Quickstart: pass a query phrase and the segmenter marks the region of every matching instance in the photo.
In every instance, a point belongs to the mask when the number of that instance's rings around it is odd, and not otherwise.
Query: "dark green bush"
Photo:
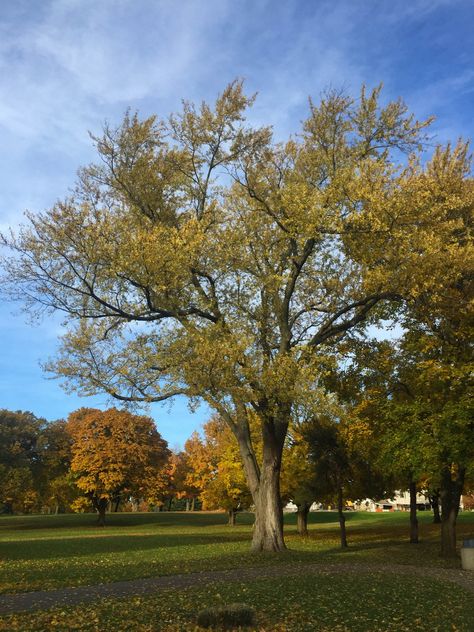
[[[209,628],[215,627],[223,629],[230,629],[241,626],[241,627],[253,625],[255,618],[255,613],[253,609],[245,604],[235,603],[223,607],[207,609],[202,611],[198,614],[197,622],[200,627]]]

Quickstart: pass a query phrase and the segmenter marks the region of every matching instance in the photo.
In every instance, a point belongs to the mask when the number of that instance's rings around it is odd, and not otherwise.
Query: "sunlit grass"
[[[102,583],[126,579],[218,569],[303,562],[327,564],[343,561],[355,564],[415,564],[419,566],[449,566],[439,555],[439,525],[432,525],[430,514],[420,514],[420,545],[408,544],[408,513],[386,514],[347,513],[350,548],[346,552],[339,549],[337,515],[329,512],[318,512],[310,515],[310,537],[302,538],[296,534],[295,515],[286,515],[286,541],[290,550],[287,555],[250,555],[249,548],[253,515],[239,514],[237,527],[227,527],[225,515],[210,513],[111,514],[106,529],[95,527],[93,515],[0,517],[0,591],[13,592]],[[464,513],[459,518],[459,537],[474,537],[474,514]],[[455,561],[450,565],[459,566],[459,562]]]

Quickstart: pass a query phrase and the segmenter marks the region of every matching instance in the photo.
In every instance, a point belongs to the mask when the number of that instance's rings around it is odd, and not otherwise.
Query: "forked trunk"
[[[307,524],[309,511],[310,507],[310,503],[304,501],[297,505],[297,530],[299,535],[304,536],[308,536],[308,531]]]
[[[344,513],[343,490],[341,486],[339,486],[338,491],[338,513],[340,529],[340,536],[341,548],[347,548],[348,546],[346,532],[346,528],[345,523],[346,521]]]
[[[446,467],[443,472],[440,492],[441,506],[442,511],[441,516],[441,555],[446,558],[457,557],[456,546],[456,525],[460,501],[464,483],[465,469],[458,469],[457,474],[452,474],[450,468]]]
[[[235,526],[236,522],[236,513],[235,509],[229,509],[228,512],[228,525],[231,526]]]
[[[411,481],[409,486],[410,500],[410,543],[414,544],[419,542],[418,533],[417,505],[417,489],[415,481]]]

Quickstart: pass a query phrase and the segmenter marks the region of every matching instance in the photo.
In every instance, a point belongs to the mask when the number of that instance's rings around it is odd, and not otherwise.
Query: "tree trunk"
[[[252,551],[264,551],[277,552],[286,550],[283,535],[283,513],[279,490],[279,470],[275,470],[270,464],[263,464],[258,492],[255,495],[255,519],[252,543]]]
[[[261,469],[258,465],[252,445],[248,424],[239,424],[236,432],[249,488],[251,492],[255,508],[255,518],[251,548],[253,552],[281,552],[286,550],[283,534],[283,511],[280,494],[280,476],[282,452],[289,420],[289,408],[284,410],[280,418],[268,417],[262,419],[263,456]]]
[[[433,511],[433,524],[441,524],[441,519],[439,503],[440,499],[440,491],[435,489],[429,499],[431,507]]]
[[[195,497],[192,497],[191,502],[190,511],[195,511],[195,499],[196,501]]]
[[[189,498],[186,498],[185,510],[186,512],[190,511],[190,502]]]
[[[228,525],[231,526],[235,526],[236,522],[236,513],[235,509],[229,509],[228,512]]]
[[[410,501],[410,543],[414,544],[419,542],[418,535],[417,503],[417,490],[416,481],[411,481],[409,485]]]
[[[345,522],[346,522],[344,511],[343,493],[342,486],[339,486],[338,491],[338,497],[337,501],[338,507],[338,513],[340,528],[340,534],[341,548],[346,548],[348,547]]]
[[[105,522],[106,512],[109,500],[105,498],[100,498],[93,501],[94,506],[97,512],[98,512],[98,516],[97,525],[101,527],[105,527]]]
[[[304,536],[308,535],[307,521],[310,507],[310,503],[304,501],[297,505],[297,531],[299,535]]]
[[[463,489],[465,473],[465,469],[459,468],[455,474],[451,473],[451,468],[447,466],[442,473],[440,494],[441,504],[441,555],[446,558],[452,558],[457,556],[456,545],[456,525],[460,501]]]
[[[115,513],[118,512],[119,506],[121,500],[119,496],[115,501],[114,510]]]

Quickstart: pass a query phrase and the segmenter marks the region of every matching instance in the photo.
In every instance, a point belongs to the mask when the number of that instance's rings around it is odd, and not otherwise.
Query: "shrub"
[[[200,627],[208,628],[215,627],[223,629],[231,629],[235,627],[253,625],[255,617],[255,613],[253,609],[247,605],[236,603],[218,608],[207,609],[202,611],[198,614],[197,622]]]

